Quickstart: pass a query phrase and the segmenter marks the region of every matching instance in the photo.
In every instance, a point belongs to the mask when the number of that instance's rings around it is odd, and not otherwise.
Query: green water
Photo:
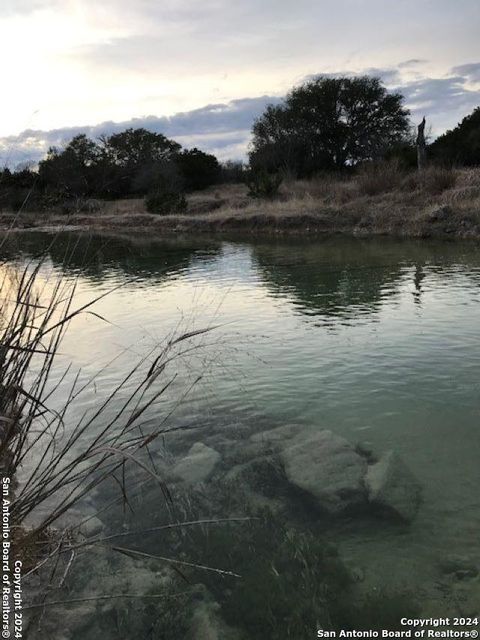
[[[203,373],[203,378],[169,418],[169,426],[194,427],[192,436],[172,436],[169,454],[175,459],[184,455],[193,442],[200,441],[224,452],[252,433],[292,423],[334,431],[353,443],[362,443],[378,452],[397,450],[422,485],[423,501],[416,520],[406,527],[367,518],[351,518],[323,527],[321,535],[337,543],[342,559],[362,569],[364,589],[409,589],[423,610],[440,614],[445,610],[443,577],[438,567],[444,557],[454,554],[480,563],[480,257],[476,244],[344,239],[296,239],[230,241],[182,238],[163,242],[146,238],[117,239],[72,235],[62,236],[50,247],[51,238],[40,234],[13,237],[2,249],[6,259],[19,265],[47,250],[43,278],[59,273],[78,281],[78,301],[83,301],[122,284],[94,307],[109,323],[88,315],[75,320],[65,340],[54,378],[69,361],[87,378],[118,353],[122,354],[84,395],[79,412],[92,407],[124,375],[133,360],[171,332],[219,325],[205,341],[201,357],[189,359],[180,375],[183,385]],[[149,487],[145,500],[136,502],[136,517],[105,513],[102,518],[108,532],[152,520],[152,504],[162,502],[158,488]],[[147,415],[146,429],[172,409],[178,396],[172,395]],[[112,489],[95,497],[95,507],[101,507],[111,496]],[[464,597],[470,587],[480,593],[476,582],[460,584]],[[307,526],[317,526],[315,513],[306,513]],[[155,550],[155,540],[149,540],[148,551]],[[133,542],[141,550],[142,539]]]

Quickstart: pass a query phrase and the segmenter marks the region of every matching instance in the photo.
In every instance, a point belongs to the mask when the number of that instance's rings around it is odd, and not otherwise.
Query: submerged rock
[[[105,527],[104,523],[96,516],[93,516],[84,521],[80,528],[80,532],[87,538],[93,537],[102,533]]]
[[[203,602],[198,605],[193,614],[190,630],[188,636],[188,640],[240,640],[244,637],[239,630],[228,627],[220,617],[220,605],[213,601],[209,602]]]
[[[439,566],[443,573],[449,575],[454,576],[459,579],[472,578],[478,576],[479,572],[476,562],[470,558],[452,555],[446,557],[440,561]]]
[[[267,511],[278,516],[288,511],[289,505],[285,495],[290,489],[290,485],[285,477],[282,465],[278,457],[266,455],[255,458],[249,461],[232,467],[222,478],[222,486],[231,495],[242,496],[242,500],[255,512],[258,510]]]
[[[370,503],[393,514],[400,519],[406,522],[411,522],[415,517],[421,501],[421,487],[412,473],[399,456],[395,452],[391,451],[380,458],[378,462],[369,467],[365,479],[366,486]]]
[[[221,459],[221,455],[215,450],[207,446],[199,441],[192,446],[187,455],[176,464],[172,470],[173,475],[179,478],[189,484],[194,484],[207,481],[213,473],[216,466]]]
[[[311,428],[293,424],[254,434],[249,441],[264,447],[271,459],[278,459],[283,467],[284,475],[287,482],[312,496],[321,509],[334,516],[372,510],[386,517],[410,523],[416,515],[421,499],[421,489],[419,483],[399,456],[392,451],[379,456],[367,442],[353,445],[342,437],[328,430],[315,431]],[[266,474],[260,474],[261,483],[257,483],[257,489],[264,492]]]
[[[316,433],[304,426],[293,424],[289,424],[269,430],[256,433],[251,436],[250,440],[255,443],[274,445],[281,445],[288,441],[296,440],[307,437],[313,433]]]
[[[354,448],[348,441],[327,430],[312,433],[305,439],[297,443],[290,444],[282,450],[281,457],[284,464],[286,476],[290,482],[313,496],[320,507],[332,515],[337,515],[366,503],[366,494],[363,481],[367,468],[367,462]]]
[[[350,578],[352,582],[357,583],[364,582],[365,580],[365,572],[361,567],[355,566],[349,568],[349,572]]]

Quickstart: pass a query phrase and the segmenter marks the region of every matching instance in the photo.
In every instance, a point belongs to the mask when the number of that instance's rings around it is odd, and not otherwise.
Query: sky
[[[434,137],[451,127],[480,104],[480,6],[479,0],[188,0],[0,0],[0,48],[4,91],[0,103],[0,163],[12,166],[41,159],[50,145],[60,146],[81,131],[93,137],[134,126],[161,132],[188,147],[197,146],[223,159],[242,159],[248,148],[251,125],[268,103],[279,101],[292,87],[317,74],[374,74],[380,76],[388,87],[403,92],[414,121],[426,115]]]

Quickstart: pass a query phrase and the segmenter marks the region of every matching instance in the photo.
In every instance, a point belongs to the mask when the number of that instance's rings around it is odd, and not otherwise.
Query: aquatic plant
[[[335,628],[337,601],[348,589],[351,581],[349,573],[338,556],[336,549],[322,538],[307,531],[299,531],[286,525],[268,511],[254,513],[255,517],[250,521],[205,530],[191,529],[182,543],[182,553],[192,554],[203,563],[234,569],[240,577],[220,577],[214,574],[196,574],[196,578],[206,585],[213,597],[221,606],[220,613],[229,626],[243,630],[251,640],[309,637],[316,628]]]

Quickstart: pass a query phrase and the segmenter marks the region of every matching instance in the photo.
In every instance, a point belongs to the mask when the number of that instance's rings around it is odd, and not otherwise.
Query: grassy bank
[[[311,180],[284,181],[276,199],[267,200],[255,199],[249,196],[247,187],[243,184],[221,185],[189,195],[187,213],[162,216],[147,213],[142,199],[104,202],[99,212],[66,215],[53,211],[45,213],[0,213],[0,225],[4,228],[42,228],[61,227],[100,231],[144,231],[157,234],[176,232],[215,233],[223,232],[280,233],[336,233],[360,235],[389,235],[411,237],[445,237],[480,238],[480,169],[450,170],[433,167],[422,173],[405,173],[390,165],[382,165],[351,177],[321,176]]]

